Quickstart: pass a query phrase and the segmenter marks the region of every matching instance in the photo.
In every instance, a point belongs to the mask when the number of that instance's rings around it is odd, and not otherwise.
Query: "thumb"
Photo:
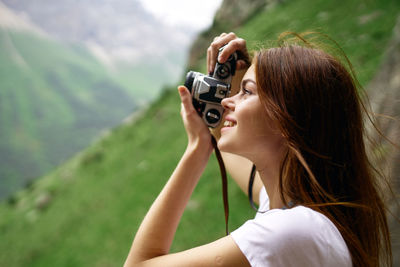
[[[191,95],[188,89],[184,86],[179,86],[178,89],[180,96],[182,104],[184,108],[187,112],[190,111],[194,110],[194,108],[191,102]]]

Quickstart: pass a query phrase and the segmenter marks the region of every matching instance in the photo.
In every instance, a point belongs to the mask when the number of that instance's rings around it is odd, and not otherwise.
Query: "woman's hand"
[[[181,109],[181,114],[184,125],[187,133],[188,139],[188,148],[197,149],[204,149],[208,152],[211,153],[213,149],[211,141],[211,135],[209,129],[194,108],[192,102],[192,97],[188,89],[184,86],[179,86],[178,89],[180,96],[182,104]]]
[[[229,33],[230,34],[223,33],[219,36],[215,37],[213,41],[207,50],[207,69],[208,73],[213,73],[215,66],[216,62],[224,63],[229,57],[233,52],[238,51],[237,70],[241,70],[250,66],[250,58],[247,49],[245,40],[236,36],[233,32]],[[226,44],[226,46],[222,52],[217,59],[219,49]]]

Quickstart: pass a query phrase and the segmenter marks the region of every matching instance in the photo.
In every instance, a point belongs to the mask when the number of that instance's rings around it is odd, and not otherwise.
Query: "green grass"
[[[173,170],[185,148],[186,136],[179,114],[180,104],[177,92],[174,88],[164,92],[134,123],[128,123],[115,128],[106,136],[53,172],[39,180],[7,201],[0,204],[0,266],[121,266],[127,254],[134,235],[147,210]],[[329,34],[340,43],[354,64],[364,85],[369,81],[381,62],[383,53],[391,34],[400,5],[397,1],[346,1],[346,5],[333,1],[317,1],[293,0],[271,9],[259,12],[235,32],[247,39],[253,49],[264,39],[276,39],[279,32],[286,30],[302,31],[320,29]],[[224,218],[220,177],[216,160],[213,156],[183,216],[171,251],[178,251],[209,242],[224,235]],[[231,212],[230,229],[234,229],[254,215],[245,197],[235,185],[230,182],[229,187]],[[372,14],[379,9],[381,14],[364,25],[358,22],[363,15]]]
[[[0,136],[0,199],[24,185],[27,181],[45,173],[90,144],[91,140],[104,128],[113,127],[118,124],[136,108],[141,99],[148,100],[150,95],[154,94],[155,88],[150,88],[147,96],[142,90],[136,94],[134,88],[127,87],[119,76],[119,72],[112,72],[96,60],[85,48],[74,45],[65,45],[53,40],[25,32],[18,32],[5,29],[0,29],[0,125],[1,129]],[[136,74],[128,68],[123,74],[130,75],[131,79],[144,76],[144,73]]]

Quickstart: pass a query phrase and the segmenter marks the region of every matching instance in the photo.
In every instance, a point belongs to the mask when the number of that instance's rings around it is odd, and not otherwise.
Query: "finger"
[[[209,50],[209,72],[210,74],[214,72],[215,65],[216,63],[216,59],[218,52],[218,42],[214,42],[210,45]]]
[[[244,39],[240,38],[236,38],[236,39],[230,41],[220,54],[218,58],[218,62],[223,63],[228,59],[230,55],[236,51],[240,51],[243,56],[248,57],[248,55],[246,47],[246,42]]]
[[[217,61],[217,56],[220,48],[226,44],[238,37],[232,32],[228,34],[224,33],[223,33],[218,37],[214,38],[214,41],[213,41],[208,49],[207,53],[208,57],[207,64],[209,73],[214,71],[214,68]],[[227,59],[230,56],[228,55]]]
[[[219,38],[225,37],[225,36],[229,34],[226,33],[224,32],[220,34]]]
[[[217,41],[218,42],[220,43],[220,46],[222,46],[227,43],[237,38],[236,34],[232,32],[231,32],[227,34],[225,33],[221,34]]]
[[[184,86],[179,86],[178,89],[183,107],[186,113],[194,112],[195,111],[191,100],[192,100],[191,95],[188,89]]]
[[[218,36],[214,37],[213,42],[217,41],[221,38],[226,36],[228,34],[224,32],[222,33]]]
[[[211,76],[212,72],[211,71],[211,48],[210,46],[207,50],[207,71],[210,76]]]
[[[214,53],[211,52],[216,49],[210,46],[207,50],[207,70],[209,75],[212,75],[213,70],[214,72],[214,67],[216,62],[214,59]],[[214,37],[213,42],[219,43],[218,40],[223,37],[227,35],[227,33],[222,33],[218,36]]]

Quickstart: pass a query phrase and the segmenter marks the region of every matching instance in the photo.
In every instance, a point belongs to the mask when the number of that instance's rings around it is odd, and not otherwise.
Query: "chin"
[[[226,150],[230,147],[229,146],[226,141],[224,137],[222,136],[221,136],[217,143],[217,145],[220,151],[225,152],[230,152],[228,151]]]
[[[236,148],[237,144],[236,142],[231,142],[233,141],[229,139],[231,138],[226,138],[226,136],[221,136],[217,144],[220,151],[229,153],[238,154],[237,152],[238,152]]]

